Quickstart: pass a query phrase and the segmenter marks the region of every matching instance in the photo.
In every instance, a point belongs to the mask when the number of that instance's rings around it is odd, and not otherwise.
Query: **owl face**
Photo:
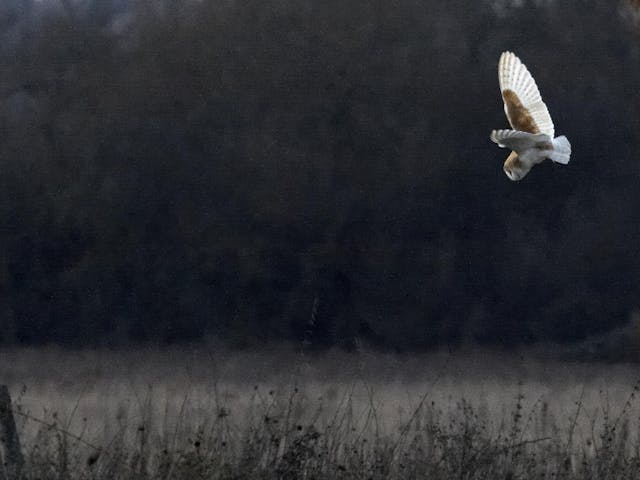
[[[525,177],[531,168],[531,165],[521,162],[516,152],[512,151],[504,163],[503,169],[508,178],[513,181],[518,181]]]

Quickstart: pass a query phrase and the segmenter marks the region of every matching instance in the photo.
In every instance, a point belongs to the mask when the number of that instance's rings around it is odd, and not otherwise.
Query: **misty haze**
[[[640,2],[630,0],[2,0],[0,12],[0,479],[533,479],[637,479],[640,471],[640,245]],[[559,134],[571,140],[571,160],[567,165],[545,161],[524,174],[502,167],[510,151],[498,148],[489,138],[493,129],[509,129],[498,81],[498,60],[504,51],[515,52],[533,75]]]

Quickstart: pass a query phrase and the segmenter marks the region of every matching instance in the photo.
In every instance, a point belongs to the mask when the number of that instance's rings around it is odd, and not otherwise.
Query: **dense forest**
[[[640,305],[640,29],[631,11],[611,0],[528,1],[406,0],[181,0],[10,1],[0,4],[0,343],[114,345],[132,342],[176,342],[215,337],[238,347],[280,340],[349,348],[359,341],[382,348],[410,350],[471,342],[497,345],[574,341],[625,324]],[[497,60],[502,50],[513,50],[530,68],[554,119],[557,134],[567,135],[573,144],[572,162],[565,167],[545,162],[520,182],[510,182],[501,169],[507,153],[489,141],[490,130],[507,127],[497,83]]]

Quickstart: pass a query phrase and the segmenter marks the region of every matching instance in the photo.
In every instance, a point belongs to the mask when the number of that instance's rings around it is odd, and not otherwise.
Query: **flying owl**
[[[512,149],[504,164],[504,171],[511,181],[518,181],[525,177],[532,167],[548,158],[557,163],[566,164],[570,161],[571,145],[565,136],[554,137],[554,126],[547,108],[541,97],[535,81],[526,67],[514,53],[506,51],[501,54],[498,67],[498,77],[506,115],[513,130],[493,130],[490,139],[501,147]]]

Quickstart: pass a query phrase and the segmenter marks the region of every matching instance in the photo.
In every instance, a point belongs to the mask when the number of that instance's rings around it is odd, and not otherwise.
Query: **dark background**
[[[579,340],[624,325],[640,306],[640,32],[628,10],[613,0],[533,2],[446,0],[281,0],[36,2],[13,0],[0,4],[0,340],[9,344],[119,345],[134,342],[179,342],[214,337],[239,347],[286,339],[319,348],[333,346],[352,348],[360,341],[382,348],[408,350],[474,343],[505,346]],[[574,149],[567,168],[546,162],[515,184],[501,170],[508,152],[489,142],[490,129],[507,127],[497,81],[497,61],[502,50],[514,50],[534,75],[560,134],[568,135]]]

